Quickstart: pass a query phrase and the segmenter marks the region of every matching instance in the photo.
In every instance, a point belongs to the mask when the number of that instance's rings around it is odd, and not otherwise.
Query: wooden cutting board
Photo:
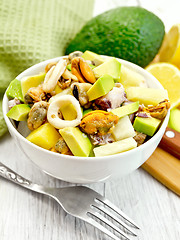
[[[152,175],[155,178],[178,195],[180,196],[180,133],[177,132],[171,129],[167,128],[163,137],[159,145],[159,146],[151,156],[142,166],[142,168]]]

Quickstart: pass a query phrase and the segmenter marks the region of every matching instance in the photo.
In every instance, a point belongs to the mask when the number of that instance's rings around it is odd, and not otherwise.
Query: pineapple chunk
[[[121,67],[121,74],[120,81],[118,82],[122,83],[125,88],[132,86],[144,86],[142,85],[146,86],[145,80],[143,76],[140,74],[128,68],[123,65]]]
[[[119,141],[107,144],[94,148],[94,150],[93,150],[96,157],[106,156],[116,154],[127,151],[129,150],[137,147],[137,142],[131,137]]]
[[[118,122],[113,129],[112,134],[116,141],[124,139],[130,137],[134,137],[136,134],[130,120],[128,116],[127,116],[120,118]]]
[[[48,150],[52,148],[56,143],[60,137],[60,135],[57,131],[51,124],[47,123],[45,123],[38,128],[34,130],[28,135],[26,139],[35,144],[39,146]]]
[[[139,104],[149,105],[153,105],[155,106],[162,101],[163,101],[166,99],[168,99],[168,95],[167,90],[161,89],[146,88],[142,87],[130,87],[126,89],[127,99],[133,101],[138,101],[141,103]]]

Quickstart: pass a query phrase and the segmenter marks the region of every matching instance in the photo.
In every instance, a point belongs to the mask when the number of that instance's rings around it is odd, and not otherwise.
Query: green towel
[[[0,9],[0,100],[10,81],[14,79],[16,76],[27,68],[41,61],[63,55],[69,42],[81,28],[92,16],[94,0],[26,0],[1,0]],[[1,117],[1,108],[0,111],[0,125],[5,126]],[[4,131],[0,131],[0,138],[4,133]]]

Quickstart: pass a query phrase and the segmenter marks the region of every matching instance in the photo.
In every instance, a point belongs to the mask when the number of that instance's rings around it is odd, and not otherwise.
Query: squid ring
[[[58,63],[57,64],[57,65],[51,67],[49,71],[47,73],[44,80],[43,87],[44,92],[49,93],[53,91],[56,86],[57,83],[59,79],[64,72],[66,68],[67,62],[65,60],[61,59],[60,59]]]
[[[80,124],[82,118],[82,114],[81,107],[78,101],[74,96],[70,95],[64,95],[57,97],[54,101],[50,103],[47,113],[47,118],[50,124],[56,128],[59,129],[66,127],[74,127]],[[73,104],[73,105],[77,113],[77,115],[76,119],[72,120],[64,120],[59,117],[59,111],[62,106],[69,104]]]

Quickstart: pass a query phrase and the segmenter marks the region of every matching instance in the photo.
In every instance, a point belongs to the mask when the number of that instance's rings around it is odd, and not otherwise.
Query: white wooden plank
[[[180,227],[179,214],[180,210],[179,197],[166,188],[161,184],[154,179],[142,169],[138,169],[138,170],[128,176],[121,179],[116,178],[106,183],[106,197],[112,201],[136,222],[142,228],[138,233],[138,239],[157,240],[161,239],[166,240],[173,239],[171,240],[179,239],[180,235]]]
[[[13,239],[17,240],[32,239],[47,240],[52,239],[69,240],[73,239],[77,240],[84,239],[89,240],[98,239],[110,239],[100,232],[84,222],[66,214],[54,201],[46,197],[21,188],[3,179],[0,179],[0,204],[1,208],[0,215],[0,239],[4,240]],[[131,217],[142,227],[138,233],[139,237],[135,239],[171,240],[179,239],[180,235],[179,228],[180,223],[178,214],[180,211],[179,198],[163,186],[142,170],[138,170],[128,176],[120,179],[116,177],[105,183],[90,184],[89,186],[95,189],[103,194],[105,186],[105,196]],[[12,139],[8,137],[5,142],[0,145],[0,149],[4,148],[5,152],[0,151],[0,159],[6,159],[5,163],[13,168],[15,168],[24,175],[40,183],[44,183],[50,186],[65,186],[69,184],[52,178],[43,173],[31,163],[18,151]],[[16,150],[16,159],[13,155]],[[6,151],[10,147],[12,151]]]
[[[84,222],[66,214],[62,208],[54,201],[45,196],[30,191],[22,188],[0,177],[0,205],[2,210],[0,212],[0,239],[4,240],[11,239],[36,239],[43,240],[56,239],[57,237],[61,240],[68,239],[81,239],[83,235],[85,240],[87,234],[90,239],[100,239],[99,232],[89,225],[84,223]],[[47,175],[41,171],[20,152],[11,136],[7,136],[0,144],[0,160],[9,167],[34,182],[48,186],[55,187],[59,187],[75,185],[55,179]],[[104,183],[100,183],[96,184],[87,185],[102,194],[104,194]]]

